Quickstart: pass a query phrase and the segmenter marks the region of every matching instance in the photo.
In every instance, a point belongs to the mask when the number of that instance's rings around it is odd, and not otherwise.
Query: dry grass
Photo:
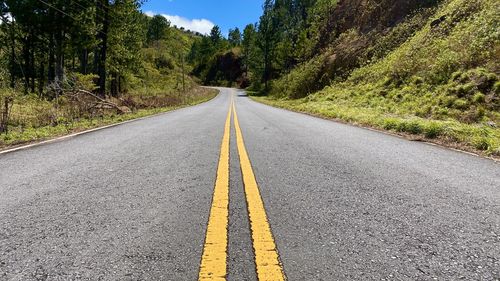
[[[130,112],[118,114],[115,109],[102,109],[92,112],[86,112],[82,114],[77,112],[77,106],[79,106],[61,98],[58,103],[42,100],[35,96],[24,96],[17,98],[12,109],[8,133],[0,133],[0,149],[15,145],[44,140],[93,128],[151,115],[169,111],[183,107],[193,105],[204,102],[211,99],[216,96],[217,91],[200,87],[195,87],[183,94],[159,96],[149,96],[143,100],[136,96],[125,96],[119,99],[110,99],[121,107],[125,106],[131,108]],[[130,104],[131,99],[135,104]]]

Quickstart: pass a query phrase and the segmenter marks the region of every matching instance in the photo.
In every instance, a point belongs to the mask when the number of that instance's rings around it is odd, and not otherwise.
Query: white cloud
[[[175,25],[178,27],[182,27],[188,30],[199,32],[203,34],[209,34],[211,30],[215,25],[214,23],[209,20],[205,19],[189,19],[179,16],[175,15],[161,14],[165,18],[170,21],[171,25]],[[146,11],[145,14],[151,17],[157,14],[151,11]]]

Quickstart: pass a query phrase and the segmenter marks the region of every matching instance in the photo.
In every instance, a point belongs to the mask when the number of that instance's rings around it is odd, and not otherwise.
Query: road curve
[[[251,101],[242,91],[221,88],[221,94],[207,103],[40,146],[0,155],[0,280],[197,280],[205,243],[226,120],[233,98],[246,150],[253,172],[284,274],[291,280],[500,280],[500,165],[492,161],[420,142],[414,142],[380,133],[274,108]],[[257,271],[245,190],[233,121],[230,128],[228,225],[221,232],[227,231],[227,280],[257,280]]]

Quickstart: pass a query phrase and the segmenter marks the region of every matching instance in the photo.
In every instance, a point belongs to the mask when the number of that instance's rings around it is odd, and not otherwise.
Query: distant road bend
[[[242,91],[223,88],[218,96],[207,103],[48,144],[0,155],[0,280],[336,280],[500,280],[500,165],[493,161],[418,142],[413,142],[381,133],[274,108],[251,101]]]

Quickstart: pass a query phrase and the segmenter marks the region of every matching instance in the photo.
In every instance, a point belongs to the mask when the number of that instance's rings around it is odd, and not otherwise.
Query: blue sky
[[[262,8],[263,0],[169,0],[148,0],[142,7],[143,12],[149,15],[158,14],[162,14],[174,24],[178,26],[182,26],[188,29],[207,34],[214,24],[219,25],[225,36],[230,28],[238,27],[242,30],[246,24],[257,22],[262,12]]]

